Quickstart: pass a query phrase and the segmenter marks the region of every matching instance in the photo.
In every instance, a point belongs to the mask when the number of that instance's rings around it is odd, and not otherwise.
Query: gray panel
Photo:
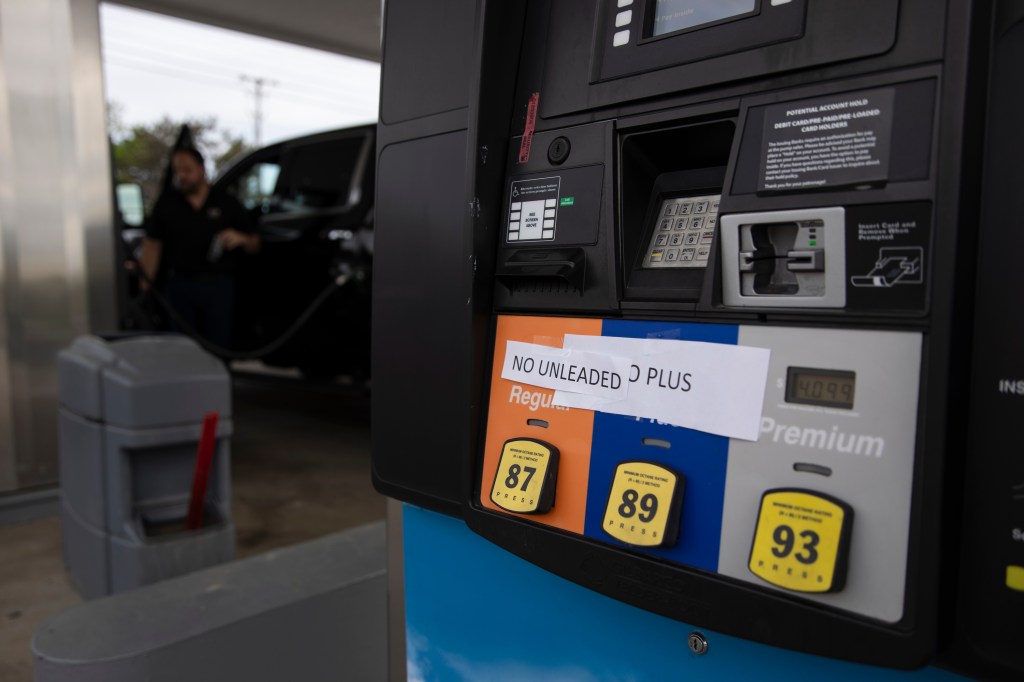
[[[253,682],[290,679],[315,682],[340,679],[383,680],[387,675],[387,623],[384,523],[375,523],[289,548],[282,549],[74,607],[45,622],[33,637],[34,679],[40,682],[117,680],[121,682],[187,680],[195,682],[238,680]]]
[[[123,340],[110,345],[118,360],[103,370],[103,416],[107,423],[139,428],[199,422],[207,411],[218,411],[222,419],[231,415],[230,378],[222,361],[204,351],[193,341],[185,337],[161,336]]]
[[[391,124],[468,106],[471,68],[475,36],[476,3],[472,0],[446,0],[427,3],[417,0],[391,0],[385,5],[388,48],[383,62],[380,118],[382,123]],[[388,177],[381,172],[378,177]]]
[[[111,184],[113,176],[107,127],[107,108],[103,81],[98,4],[95,0],[84,2],[73,0],[69,4],[71,57],[70,70],[75,149],[77,198],[76,211],[79,221],[67,238],[79,251],[75,258],[84,265],[84,272],[78,272],[72,263],[68,272],[75,278],[84,277],[83,293],[87,296],[88,330],[103,331],[117,328],[117,315],[115,294],[117,268],[121,266],[115,262],[115,246],[114,213]]]
[[[57,516],[60,510],[60,490],[54,487],[50,487],[17,493],[0,495],[0,527],[23,524],[35,520]]]
[[[750,573],[747,566],[761,495],[769,489],[784,487],[808,489],[836,497],[853,507],[854,515],[847,582],[841,592],[819,595],[789,593],[834,607],[891,622],[899,621],[903,614],[922,340],[920,333],[759,327],[740,327],[738,345],[772,349],[762,421],[762,432],[758,442],[732,440],[730,444],[718,572],[771,589],[777,589]],[[795,366],[856,372],[855,400],[851,410],[785,402],[787,368]],[[831,468],[831,476],[793,470],[794,463],[808,463]]]
[[[83,417],[132,428],[144,428],[200,422],[207,411],[217,411],[223,419],[231,416],[229,375],[223,363],[186,337],[173,335],[136,337],[112,342],[93,336],[80,337],[58,355],[58,378],[61,405]]]
[[[105,476],[104,437],[102,425],[83,419],[61,408],[59,417],[60,467],[63,484],[61,491],[62,505],[73,510],[82,521],[101,531],[107,531],[105,512]]]
[[[12,384],[10,361],[10,337],[8,326],[7,288],[13,272],[8,254],[9,248],[8,243],[13,237],[13,227],[16,223],[13,201],[16,169],[12,152],[11,126],[7,92],[5,59],[0,59],[0,492],[16,489],[17,481],[15,470],[15,435],[13,430]],[[0,24],[0,56],[4,51],[3,28]]]
[[[61,536],[62,552],[69,579],[82,597],[86,599],[93,599],[110,594],[110,557],[109,536],[101,530],[85,523],[65,502],[61,507]]]
[[[59,397],[61,405],[71,412],[81,417],[94,420],[102,420],[103,414],[102,372],[104,367],[114,362],[117,356],[110,344],[97,337],[85,336],[77,339],[67,348],[60,351],[57,358]]]
[[[416,490],[454,505],[462,496],[463,463],[459,457],[422,457],[425,436],[455,452],[465,452],[469,423],[471,391],[469,380],[471,304],[466,286],[473,276],[474,261],[465,224],[468,214],[465,202],[466,133],[462,131],[387,146],[379,153],[373,303],[373,400],[374,472],[376,483]],[[438,400],[431,395],[432,386],[446,386],[446,395],[466,398]]]
[[[387,502],[387,552],[388,592],[388,680],[407,680],[407,657],[405,603],[404,546],[402,521],[404,505],[399,501],[389,498]]]
[[[109,594],[118,593],[191,573],[201,569],[233,560],[235,554],[234,547],[235,525],[228,522],[194,531],[185,531],[165,538],[145,539],[139,534],[126,540],[109,536]],[[184,517],[185,504],[180,509]]]
[[[0,490],[26,488],[57,481],[56,401],[57,395],[54,356],[64,345],[93,326],[112,326],[115,318],[111,190],[99,48],[97,0],[39,0],[35,2],[0,2],[0,292]]]
[[[112,536],[125,537],[134,532],[138,516],[145,511],[157,519],[184,518],[184,510],[190,495],[192,474],[201,424],[173,428],[134,430],[108,428],[105,453],[107,530]],[[228,437],[233,429],[230,419],[218,422],[217,441],[208,492],[209,500],[217,504],[224,519],[230,517],[230,491],[228,481],[230,451]],[[171,513],[179,507],[180,515]]]

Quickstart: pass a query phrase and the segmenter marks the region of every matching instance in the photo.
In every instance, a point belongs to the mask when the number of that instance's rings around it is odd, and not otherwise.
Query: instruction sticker
[[[769,349],[692,341],[587,336],[570,334],[565,336],[564,348],[573,352],[590,352],[627,360],[625,383],[629,388],[610,396],[557,389],[552,404],[649,419],[719,435],[753,441],[758,440],[770,355]]]
[[[895,97],[893,88],[882,88],[785,103],[766,107],[759,191],[782,191],[820,187],[880,182],[888,179],[891,135]]]
[[[627,379],[630,367],[628,359],[604,352],[590,352],[585,350],[563,349],[515,341],[508,341],[501,375],[503,379],[574,394],[581,394],[601,398],[619,399],[625,398],[629,383]]]
[[[561,176],[548,177],[511,181],[508,230],[506,238],[508,242],[531,241],[552,241],[555,237]]]

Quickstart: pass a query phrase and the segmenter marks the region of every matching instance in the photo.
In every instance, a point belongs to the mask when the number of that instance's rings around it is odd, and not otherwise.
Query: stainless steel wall
[[[79,334],[116,327],[110,166],[105,117],[99,34],[98,0],[0,0],[0,493],[55,483],[58,479],[56,430],[57,404],[55,354]]]

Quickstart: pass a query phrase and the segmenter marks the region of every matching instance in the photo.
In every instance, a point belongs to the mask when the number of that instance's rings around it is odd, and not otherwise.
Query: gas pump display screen
[[[787,369],[786,402],[814,405],[844,409],[853,409],[855,390],[856,376],[854,372],[847,371],[789,367]]]
[[[661,201],[654,229],[643,260],[643,268],[707,268],[712,244],[716,230],[721,195],[704,195],[666,199]]]
[[[659,36],[753,13],[757,6],[757,0],[655,0],[652,36]]]

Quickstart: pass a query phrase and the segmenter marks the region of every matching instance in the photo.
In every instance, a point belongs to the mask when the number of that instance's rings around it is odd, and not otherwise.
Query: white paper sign
[[[620,398],[557,390],[553,400],[554,405],[594,410],[649,419],[734,438],[756,441],[758,437],[770,356],[769,349],[690,341],[566,335],[564,345],[571,352],[587,352],[628,358],[628,392]]]
[[[618,400],[626,397],[629,384],[627,378],[631,362],[627,359],[609,353],[557,348],[508,340],[501,377],[505,379],[555,390],[562,393],[605,399]]]

